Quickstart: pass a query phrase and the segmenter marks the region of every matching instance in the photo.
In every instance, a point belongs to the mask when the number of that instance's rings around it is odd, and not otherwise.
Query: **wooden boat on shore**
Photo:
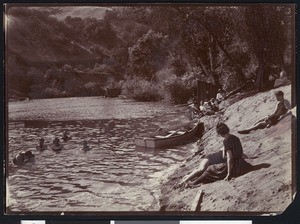
[[[152,137],[145,137],[141,136],[135,137],[135,142],[136,146],[148,148],[159,148],[167,146],[184,144],[185,142],[189,141],[195,137],[201,137],[204,131],[204,124],[201,122],[197,122],[197,123],[192,129],[184,131],[170,131],[165,135],[156,135]]]

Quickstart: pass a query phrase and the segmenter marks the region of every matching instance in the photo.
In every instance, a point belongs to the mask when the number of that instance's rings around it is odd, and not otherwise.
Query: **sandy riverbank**
[[[242,98],[240,94],[228,99],[230,103],[223,115],[206,117],[200,119],[205,123],[206,132],[202,138],[202,142],[199,147],[199,151],[204,150],[200,153],[192,156],[183,163],[174,168],[170,171],[163,185],[161,192],[161,205],[164,205],[166,211],[191,211],[191,206],[200,189],[204,192],[201,205],[201,211],[236,212],[244,212],[279,213],[285,210],[292,201],[293,189],[295,182],[292,177],[292,161],[294,157],[292,147],[291,115],[287,116],[276,125],[264,130],[258,130],[246,135],[241,135],[236,132],[252,125],[256,120],[260,119],[273,112],[276,104],[276,100],[273,94],[274,90],[256,94],[249,94],[249,97]],[[257,165],[258,169],[250,172],[244,175],[229,181],[219,181],[212,183],[203,185],[195,189],[180,189],[172,190],[172,188],[181,178],[194,170],[199,164],[201,160],[205,155],[216,151],[222,148],[222,138],[216,134],[215,125],[220,121],[224,121],[231,128],[231,133],[238,136],[241,140],[244,149],[244,153],[250,158],[246,160],[253,165]],[[285,98],[291,101],[291,85],[282,87],[275,90],[282,90],[285,94]],[[237,98],[243,99],[236,101]]]

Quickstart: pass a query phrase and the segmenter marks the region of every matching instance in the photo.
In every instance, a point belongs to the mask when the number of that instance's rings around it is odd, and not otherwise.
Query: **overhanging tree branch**
[[[217,37],[210,28],[206,25],[204,21],[202,21],[198,16],[197,20],[207,32],[213,39],[219,48],[220,48],[227,58],[232,66],[234,67],[237,72],[239,78],[243,83],[245,82],[245,78],[243,74],[242,70],[238,64],[234,62],[233,58],[231,56],[228,52],[224,47]],[[188,14],[183,11],[178,7],[175,7],[175,9],[187,18],[191,16],[194,12],[191,12]]]

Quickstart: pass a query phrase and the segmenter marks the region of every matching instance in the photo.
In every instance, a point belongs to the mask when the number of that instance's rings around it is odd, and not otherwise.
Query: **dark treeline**
[[[163,100],[175,103],[185,103],[191,96],[198,80],[215,84],[228,92],[243,87],[255,88],[260,91],[268,89],[268,77],[272,74],[278,74],[283,65],[289,75],[293,76],[294,50],[294,9],[292,5],[260,4],[245,6],[185,6],[175,5],[161,6],[113,7],[105,11],[105,16],[100,19],[68,16],[60,20],[55,16],[62,13],[58,8],[40,8],[12,7],[7,9],[6,34],[6,69],[9,95],[10,99],[17,99],[21,97],[38,98],[103,95],[108,92],[121,93],[130,98],[146,101]]]

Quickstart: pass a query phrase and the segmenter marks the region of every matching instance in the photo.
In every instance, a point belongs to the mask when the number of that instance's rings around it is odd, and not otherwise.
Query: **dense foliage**
[[[80,96],[100,95],[115,96],[121,93],[136,100],[151,101],[163,100],[178,103],[186,102],[191,96],[198,80],[218,85],[228,92],[244,86],[249,79],[255,79],[252,87],[262,91],[269,87],[268,80],[269,74],[278,74],[283,65],[291,76],[294,65],[293,42],[293,23],[294,8],[289,5],[263,4],[245,6],[212,6],[196,5],[187,7],[182,5],[162,6],[144,6],[112,7],[104,12],[104,17],[97,19],[93,16],[77,17],[70,15],[61,18],[63,12],[58,8],[28,7],[11,7],[7,9],[6,26],[6,54],[7,58],[6,69],[9,97],[18,99],[23,97],[36,98]]]

